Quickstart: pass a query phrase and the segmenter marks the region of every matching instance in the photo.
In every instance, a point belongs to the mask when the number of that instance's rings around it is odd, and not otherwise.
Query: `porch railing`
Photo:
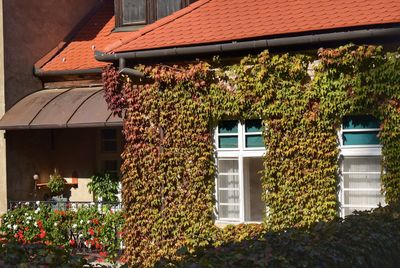
[[[100,210],[105,208],[113,210],[118,211],[122,210],[122,202],[97,202],[75,201],[8,201],[8,210],[13,210],[24,206],[27,207],[37,208],[40,204],[45,205],[51,206],[53,210],[76,210],[80,208],[96,207]]]

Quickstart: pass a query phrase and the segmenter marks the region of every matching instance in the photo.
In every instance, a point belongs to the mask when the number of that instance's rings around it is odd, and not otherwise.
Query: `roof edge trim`
[[[81,69],[75,70],[63,70],[49,71],[45,71],[42,69],[34,67],[34,75],[41,78],[44,77],[52,77],[68,75],[84,75],[97,74],[101,74],[102,72],[102,68]]]
[[[99,61],[111,62],[116,61],[122,58],[134,60],[137,59],[147,59],[165,57],[215,53],[241,51],[241,50],[262,49],[284,46],[311,44],[317,44],[325,42],[341,41],[346,40],[353,40],[371,38],[393,36],[400,36],[400,26],[395,26],[393,27],[378,28],[355,30],[349,30],[337,32],[319,33],[286,37],[281,37],[244,41],[193,46],[187,46],[168,48],[127,52],[122,52],[110,54],[99,51],[95,51],[95,58]]]

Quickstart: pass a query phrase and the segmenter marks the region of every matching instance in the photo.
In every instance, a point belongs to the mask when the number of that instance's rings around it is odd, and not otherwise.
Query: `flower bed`
[[[122,233],[123,219],[122,212],[118,211],[114,211],[106,206],[90,206],[72,210],[53,210],[51,206],[39,203],[34,207],[27,205],[23,205],[3,215],[0,229],[0,233],[3,240],[3,245],[6,241],[8,245],[22,245],[26,246],[33,245],[37,245],[49,246],[51,250],[55,249],[59,249],[65,252],[90,254],[95,253],[101,257],[110,261],[116,261],[120,254],[122,245]]]

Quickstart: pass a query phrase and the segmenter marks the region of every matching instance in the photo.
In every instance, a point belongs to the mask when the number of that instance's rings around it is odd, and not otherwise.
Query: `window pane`
[[[230,121],[221,121],[218,126],[219,133],[238,133],[238,121],[228,120]]]
[[[243,158],[244,180],[244,195],[245,221],[262,221],[263,217],[265,214],[266,203],[262,199],[262,195],[263,191],[261,182],[262,172],[264,168],[263,163],[263,158],[259,157],[255,158]]]
[[[239,187],[239,176],[237,175],[219,175],[218,178],[218,187],[221,188],[234,188],[238,189]]]
[[[218,172],[221,173],[238,173],[238,161],[237,159],[233,159],[231,160],[218,160]]]
[[[238,148],[238,136],[220,136],[219,139],[219,148]]]
[[[101,131],[101,135],[102,139],[116,139],[117,133],[116,135],[116,130],[114,129],[104,129]]]
[[[181,7],[180,2],[181,4],[181,0],[157,0],[157,19],[159,19],[169,15],[176,11],[180,9]]]
[[[379,189],[381,188],[380,175],[381,174],[345,174],[344,177],[344,188],[370,188]]]
[[[344,160],[344,166],[343,171],[346,172],[381,172],[381,157],[345,157]]]
[[[382,194],[378,191],[361,191],[353,190],[351,191],[346,191],[344,192],[345,204],[358,206],[356,205],[368,205],[372,207],[376,206],[380,203],[383,204],[384,200]]]
[[[379,128],[380,124],[378,120],[372,116],[368,115],[360,115],[358,116],[347,116],[343,118],[343,129],[360,129],[375,128]]]
[[[378,136],[377,137],[378,133],[377,131],[370,131],[366,132],[361,132],[347,133],[343,133],[343,145],[379,145],[380,143]]]
[[[245,141],[247,149],[248,148],[253,148],[264,147],[264,143],[263,140],[262,135],[246,135]]]
[[[104,140],[106,141],[102,141],[102,152],[116,152],[117,150],[117,144],[115,140]]]
[[[219,205],[219,218],[239,219],[239,215],[240,211],[239,206],[235,205]]]
[[[239,190],[219,190],[219,202],[222,203],[232,203],[239,204]]]
[[[117,176],[118,178],[118,172],[119,168],[118,165],[118,161],[116,160],[106,160],[102,162],[103,170],[104,173],[108,173],[112,176],[116,178]]]
[[[262,120],[246,120],[245,123],[245,131],[248,132],[262,132]]]
[[[145,23],[146,21],[146,0],[122,0],[123,23],[123,24],[136,23]]]

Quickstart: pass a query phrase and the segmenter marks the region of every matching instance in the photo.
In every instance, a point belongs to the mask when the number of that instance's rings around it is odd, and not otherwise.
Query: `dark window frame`
[[[138,26],[150,24],[158,20],[157,17],[157,0],[144,0],[146,1],[145,20],[144,22],[140,22],[124,23],[123,20],[123,0],[114,0],[115,14],[115,18],[116,28],[130,26]],[[180,9],[184,8],[185,7],[194,2],[196,1],[194,0],[180,0]]]

